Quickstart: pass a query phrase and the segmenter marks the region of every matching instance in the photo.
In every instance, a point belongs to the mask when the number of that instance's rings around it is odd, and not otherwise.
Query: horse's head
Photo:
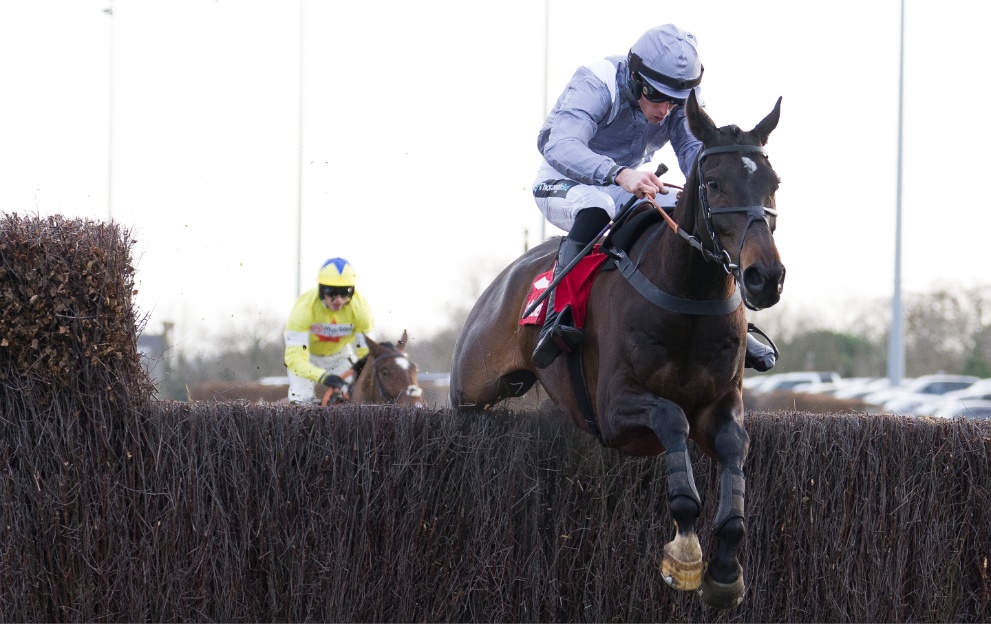
[[[686,186],[686,201],[696,206],[696,233],[701,237],[708,236],[714,252],[721,258],[726,270],[732,272],[738,283],[745,303],[752,309],[763,309],[779,302],[786,273],[773,239],[776,222],[775,194],[780,180],[773,169],[763,148],[779,120],[781,97],[771,112],[748,133],[733,125],[718,128],[701,107],[692,92],[686,104],[686,114],[691,131],[704,144]]]
[[[378,403],[391,403],[410,406],[426,406],[422,396],[422,389],[418,386],[416,365],[410,360],[405,351],[408,335],[406,330],[395,346],[389,343],[378,343],[366,337],[369,349],[369,360],[365,367],[371,369],[370,389],[366,400]]]

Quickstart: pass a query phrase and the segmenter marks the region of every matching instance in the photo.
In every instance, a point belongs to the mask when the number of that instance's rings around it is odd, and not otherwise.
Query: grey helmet
[[[700,84],[704,69],[698,56],[697,41],[693,35],[672,24],[666,24],[649,30],[636,41],[629,51],[628,63],[631,74],[631,86],[637,99],[642,96],[654,102],[669,101],[682,104],[688,97],[691,90]]]

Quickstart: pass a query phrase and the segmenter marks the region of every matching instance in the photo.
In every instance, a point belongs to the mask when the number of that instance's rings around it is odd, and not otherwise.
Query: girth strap
[[[570,379],[579,409],[591,433],[604,445],[601,432],[596,421],[594,409],[591,402],[583,370],[583,349],[580,347],[565,355]]]
[[[743,301],[738,287],[730,298],[725,300],[708,300],[704,301],[687,299],[668,294],[656,286],[638,269],[636,265],[623,250],[614,249],[609,252],[616,257],[617,266],[622,274],[633,287],[647,300],[657,306],[673,312],[692,315],[708,316],[725,315],[737,310]]]

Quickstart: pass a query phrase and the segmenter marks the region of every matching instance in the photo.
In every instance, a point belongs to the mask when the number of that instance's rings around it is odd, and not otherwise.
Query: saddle
[[[584,328],[588,298],[594,280],[601,271],[615,268],[614,255],[609,253],[609,249],[627,250],[647,227],[661,218],[655,210],[647,210],[637,214],[610,232],[601,245],[596,245],[591,253],[580,260],[574,268],[566,274],[556,288],[555,298],[555,311],[562,311],[567,306],[571,307],[573,326],[579,329]],[[536,275],[523,309],[527,310],[542,295],[553,279],[554,266],[549,271]],[[528,316],[522,316],[519,322],[520,326],[531,325],[542,326],[546,317],[548,297]]]
[[[555,310],[560,312],[567,306],[571,307],[573,326],[580,329],[584,327],[587,301],[594,279],[610,256],[599,250],[598,245],[590,254],[581,259],[575,267],[567,273],[558,285],[554,296]],[[536,276],[524,306],[524,310],[528,309],[544,292],[552,281],[554,269]],[[542,326],[547,313],[547,301],[551,298],[547,298],[528,316],[522,316],[519,323],[521,326],[530,325]]]

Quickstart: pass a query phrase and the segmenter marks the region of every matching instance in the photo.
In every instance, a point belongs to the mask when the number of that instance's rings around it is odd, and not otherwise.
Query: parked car
[[[921,415],[935,415],[937,411],[946,408],[958,407],[962,402],[991,400],[991,379],[983,379],[962,390],[951,391],[935,397],[919,406],[916,411]]]
[[[743,384],[743,388],[752,392],[758,392],[759,387],[765,383],[766,383],[770,376],[754,375],[750,376],[744,377]]]
[[[913,383],[905,387],[904,391],[895,394],[879,405],[883,411],[901,415],[917,415],[917,409],[922,405],[932,400],[934,396],[943,395],[951,391],[966,389],[980,380],[977,376],[962,375],[936,374],[918,377]],[[869,402],[871,395],[864,399]]]
[[[833,395],[837,398],[846,399],[861,399],[872,393],[888,389],[892,386],[890,379],[886,377],[876,378],[868,378],[857,378],[851,379],[850,384],[839,390]]]
[[[780,373],[767,376],[764,382],[751,389],[754,393],[779,392],[786,392],[793,391],[798,386],[811,383],[834,383],[840,380],[840,375],[835,372],[818,372],[805,371],[801,372]]]
[[[800,393],[836,396],[840,391],[848,389],[852,385],[857,384],[859,378],[842,378],[836,381],[818,382],[809,382],[795,387],[793,391]]]
[[[934,416],[942,418],[962,418],[978,420],[984,420],[991,419],[991,400],[963,400],[954,405],[948,405],[937,411]]]

